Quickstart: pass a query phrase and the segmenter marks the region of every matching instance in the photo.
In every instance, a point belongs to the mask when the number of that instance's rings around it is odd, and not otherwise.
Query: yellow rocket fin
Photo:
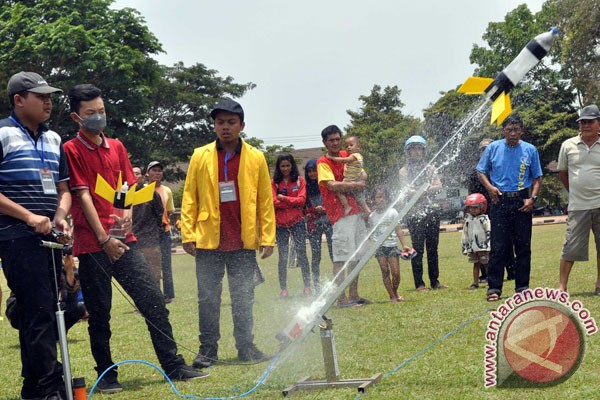
[[[510,97],[508,93],[502,92],[498,97],[493,103],[492,107],[491,122],[489,122],[493,124],[495,120],[499,126],[505,118],[512,112],[512,108],[510,100]]]
[[[122,181],[122,175],[120,170],[119,173],[116,189],[115,187],[115,189],[119,191],[122,189],[123,182]]]
[[[155,182],[148,185],[137,191],[135,189],[135,185],[133,185],[127,193],[125,201],[125,205],[136,205],[151,201],[153,199],[155,188]]]
[[[475,77],[469,77],[460,87],[457,92],[461,93],[470,94],[480,94],[484,92],[493,81],[493,78]]]
[[[95,193],[101,197],[108,201],[112,204],[114,201],[115,195],[115,191],[105,179],[98,173],[95,188]]]

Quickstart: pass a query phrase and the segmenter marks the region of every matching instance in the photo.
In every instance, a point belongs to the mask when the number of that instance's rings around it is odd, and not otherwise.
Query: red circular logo
[[[583,353],[583,340],[573,320],[567,314],[556,308],[542,305],[530,307],[519,313],[510,321],[503,338],[503,346],[506,359],[513,371],[523,378],[533,382],[544,383],[551,382],[565,377],[569,372],[578,367],[578,361]]]

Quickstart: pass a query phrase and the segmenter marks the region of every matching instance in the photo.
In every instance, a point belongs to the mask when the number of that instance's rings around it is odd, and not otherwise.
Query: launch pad
[[[333,331],[333,325],[331,320],[323,317],[324,321],[319,324],[326,380],[311,380],[308,376],[303,378],[299,381],[283,390],[283,396],[287,396],[295,391],[300,390],[335,388],[356,387],[359,393],[364,393],[366,388],[381,380],[382,373],[377,373],[370,378],[348,379],[339,379],[339,371]]]

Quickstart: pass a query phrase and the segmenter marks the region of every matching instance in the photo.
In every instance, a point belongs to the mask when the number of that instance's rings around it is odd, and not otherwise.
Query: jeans
[[[409,230],[413,247],[417,252],[417,256],[411,259],[415,288],[425,286],[423,279],[423,256],[426,248],[427,254],[428,274],[430,282],[432,288],[439,284],[439,273],[438,252],[440,221],[440,216],[438,212],[434,210],[423,216],[415,216],[407,218],[407,226]]]
[[[57,303],[52,258],[52,250],[38,245],[42,236],[30,236],[22,238],[0,242],[0,254],[3,270],[9,287],[16,297],[17,301],[16,313],[20,324],[19,337],[22,367],[21,373],[24,379],[23,385],[24,393],[42,396],[64,389],[61,364],[57,360],[57,347],[58,333],[56,324],[55,307]],[[61,250],[54,250],[54,259],[57,270],[62,267]]]
[[[281,290],[287,289],[287,264],[289,248],[289,242],[290,234],[293,240],[293,244],[297,254],[297,261],[300,267],[305,288],[310,287],[310,276],[309,265],[306,250],[306,226],[304,220],[290,227],[276,227],[276,238],[278,249],[279,258],[278,262],[279,282]]]
[[[321,259],[322,237],[325,233],[330,258],[333,262],[332,245],[332,235],[333,231],[330,223],[325,224],[317,224],[315,230],[308,233],[308,238],[310,243],[312,256],[311,265],[311,270],[314,287],[316,291],[320,291],[320,265]]]
[[[162,260],[162,271],[163,287],[164,297],[167,299],[171,299],[175,298],[173,278],[172,270],[171,249],[172,242],[171,235],[170,231],[161,234],[160,244]]]
[[[111,278],[114,277],[134,302],[136,307],[145,318],[146,322],[157,357],[163,369],[168,373],[184,362],[177,354],[177,346],[173,338],[172,328],[168,318],[169,313],[165,305],[163,296],[157,283],[153,278],[150,269],[138,248],[135,242],[127,243],[130,248],[122,257],[113,264],[104,252],[82,254],[78,256],[80,263],[79,267],[80,281],[86,307],[89,312],[88,330],[90,337],[91,351],[97,365],[96,369],[99,374],[115,363],[112,359],[110,345],[111,331],[110,327],[112,296]]]
[[[502,290],[505,266],[509,265],[511,255],[513,251],[513,245],[515,254],[514,265],[515,287],[517,292],[527,289],[529,286],[531,259],[532,213],[517,211],[523,204],[523,200],[519,198],[513,199],[501,199],[497,204],[493,204],[490,211],[491,233],[490,244],[491,248],[488,272],[488,292],[501,294]]]
[[[220,318],[222,283],[225,272],[227,273],[231,303],[233,323],[233,333],[238,351],[242,350],[253,344],[253,333],[254,273],[256,262],[256,253],[252,250],[242,250],[226,252],[196,249],[196,271],[198,290],[199,329],[200,353],[213,358],[217,357],[220,334]]]

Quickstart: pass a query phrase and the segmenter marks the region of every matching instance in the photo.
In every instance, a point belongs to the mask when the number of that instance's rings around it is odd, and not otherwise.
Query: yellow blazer
[[[218,248],[220,239],[220,223],[221,219],[218,174],[218,153],[216,147],[216,141],[202,147],[196,148],[192,156],[186,178],[182,200],[181,219],[182,243],[196,242],[196,248],[210,250]],[[263,153],[242,140],[239,170],[237,178],[239,190],[241,213],[241,237],[245,249],[257,249],[261,246],[274,246],[276,225],[269,171]]]

